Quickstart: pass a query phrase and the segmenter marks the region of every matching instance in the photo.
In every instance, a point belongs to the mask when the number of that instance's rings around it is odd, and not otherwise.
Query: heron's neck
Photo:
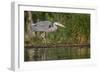
[[[56,30],[57,28],[57,27],[54,23],[53,26]]]

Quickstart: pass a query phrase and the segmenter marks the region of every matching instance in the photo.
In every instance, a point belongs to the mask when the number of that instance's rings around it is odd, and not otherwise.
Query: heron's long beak
[[[59,23],[57,24],[55,24],[61,27],[65,27],[65,26]]]

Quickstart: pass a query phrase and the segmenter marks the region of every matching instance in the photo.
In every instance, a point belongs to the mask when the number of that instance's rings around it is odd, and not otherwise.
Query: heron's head
[[[53,22],[55,23],[53,24],[61,27],[65,27],[65,26],[57,22]]]

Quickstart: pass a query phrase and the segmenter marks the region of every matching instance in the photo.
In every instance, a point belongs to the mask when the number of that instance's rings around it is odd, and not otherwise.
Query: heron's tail
[[[35,29],[36,24],[33,23],[31,26],[32,26],[31,29],[32,27],[32,31],[36,31],[36,27]]]
[[[36,25],[37,24],[33,23],[32,26]]]

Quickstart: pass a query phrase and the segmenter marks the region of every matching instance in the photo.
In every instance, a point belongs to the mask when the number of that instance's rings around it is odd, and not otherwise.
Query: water
[[[25,52],[24,60],[27,61],[39,61],[54,60],[64,60],[73,59],[71,60],[76,59],[86,59],[90,58],[90,48],[81,48],[76,47],[72,48],[29,48],[25,49],[25,50],[24,54]]]

